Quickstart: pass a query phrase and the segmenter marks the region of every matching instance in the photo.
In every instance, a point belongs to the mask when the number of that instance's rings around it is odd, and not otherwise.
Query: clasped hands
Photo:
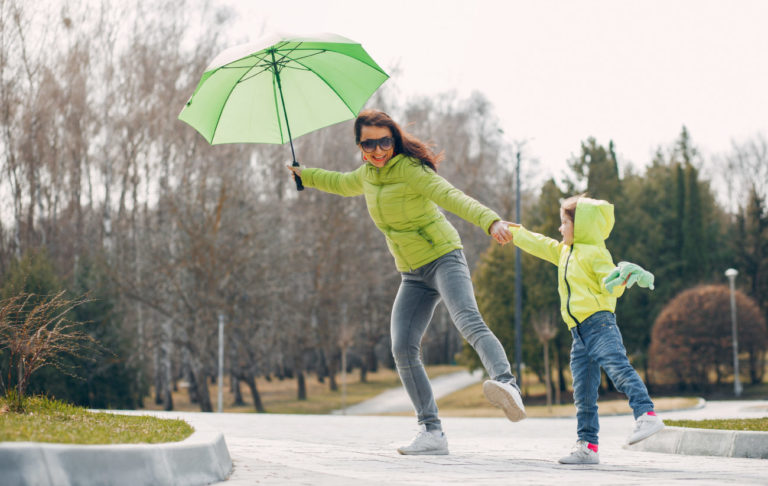
[[[629,289],[636,283],[641,287],[647,288],[654,290],[654,275],[636,264],[629,262],[621,261],[617,266],[608,276],[603,279],[606,290],[610,292],[618,285],[626,285]]]
[[[513,241],[513,236],[510,230],[510,227],[517,227],[521,225],[501,220],[496,220],[491,226],[489,230],[490,236],[497,242],[502,245],[506,244]]]

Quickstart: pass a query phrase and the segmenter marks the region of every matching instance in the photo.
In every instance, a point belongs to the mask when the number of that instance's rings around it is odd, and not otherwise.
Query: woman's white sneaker
[[[627,439],[627,443],[630,445],[645,439],[662,430],[665,426],[662,420],[657,416],[646,413],[637,418],[633,431]]]
[[[425,426],[421,426],[421,430],[417,434],[409,445],[397,449],[398,453],[405,455],[449,455],[446,435],[440,430],[427,431]]]
[[[483,385],[483,392],[490,403],[497,407],[502,409],[509,420],[513,422],[517,422],[527,417],[520,392],[513,386],[509,384],[493,380],[486,380]]]

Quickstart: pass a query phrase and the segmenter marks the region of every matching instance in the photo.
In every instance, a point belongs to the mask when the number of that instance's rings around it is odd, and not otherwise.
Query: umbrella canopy
[[[179,119],[189,124],[201,133],[210,144],[237,143],[282,143],[317,129],[355,117],[368,99],[388,77],[359,44],[347,38],[333,34],[321,34],[309,36],[277,34],[246,44],[235,46],[220,53],[206,69],[195,91],[180,114]]]

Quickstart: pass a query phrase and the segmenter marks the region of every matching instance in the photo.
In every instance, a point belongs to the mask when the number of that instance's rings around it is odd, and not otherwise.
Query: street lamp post
[[[217,412],[222,414],[223,408],[223,372],[224,364],[223,366],[224,342],[224,317],[223,313],[218,313],[218,365],[217,388],[218,395],[217,406]]]
[[[521,367],[522,353],[522,277],[521,251],[520,248],[516,246],[515,259],[515,354],[518,382],[522,384],[522,371]],[[516,155],[516,223],[521,224],[521,219],[520,170],[520,163],[521,157],[519,146]]]
[[[734,392],[736,397],[740,397],[742,390],[742,386],[740,382],[739,372],[738,349],[737,312],[736,314],[735,291],[735,279],[738,274],[738,270],[730,268],[725,271],[725,276],[729,279],[731,316],[732,326],[733,358],[734,366]]]

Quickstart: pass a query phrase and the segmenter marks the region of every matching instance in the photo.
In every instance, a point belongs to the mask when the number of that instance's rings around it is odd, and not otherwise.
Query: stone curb
[[[689,455],[768,459],[768,432],[719,430],[699,429],[667,426],[663,430],[644,440],[632,445],[624,445],[625,449],[641,451]]]
[[[181,442],[154,444],[82,445],[29,442],[0,442],[0,477],[4,486],[48,485],[56,486],[83,485],[124,485],[128,486],[157,485],[202,485],[225,480],[232,471],[232,461],[223,434],[216,432],[196,432]]]

